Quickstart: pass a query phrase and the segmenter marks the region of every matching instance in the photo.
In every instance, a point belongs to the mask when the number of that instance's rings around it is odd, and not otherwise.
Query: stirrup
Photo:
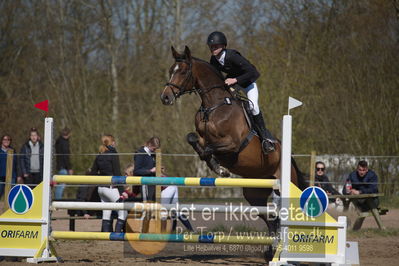
[[[268,142],[273,144],[278,143],[277,139],[273,139],[268,138],[264,139]]]
[[[261,147],[262,145],[262,152],[263,150],[264,154],[267,154],[271,152],[275,151],[275,148],[273,144],[275,142],[273,142],[268,139],[264,139],[266,140],[262,140]]]

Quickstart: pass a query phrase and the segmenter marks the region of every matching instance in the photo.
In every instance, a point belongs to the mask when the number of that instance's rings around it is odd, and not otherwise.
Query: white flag
[[[294,98],[290,97],[289,98],[288,108],[289,110],[297,107],[302,105],[302,102]]]

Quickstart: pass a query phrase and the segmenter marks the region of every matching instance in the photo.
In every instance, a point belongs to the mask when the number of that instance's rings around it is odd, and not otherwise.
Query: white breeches
[[[166,186],[168,187],[161,191],[161,204],[174,204],[178,203],[178,190],[177,186]],[[166,220],[168,215],[165,213],[161,213],[161,218],[162,220]],[[169,210],[168,212],[170,216],[171,215],[174,216],[174,211],[172,214]],[[179,212],[177,212],[178,217],[179,216]]]
[[[252,83],[252,84],[245,88],[244,90],[246,93],[250,101],[250,105],[251,109],[253,115],[258,115],[260,112],[260,110],[258,102],[258,89],[256,83]]]
[[[98,193],[100,197],[102,202],[115,202],[121,197],[117,188],[103,187],[98,187]],[[110,210],[102,210],[103,214],[102,219],[105,220],[111,220],[111,215],[112,211]],[[127,215],[127,211],[122,210],[118,210],[118,219],[125,220],[126,220]]]
[[[177,186],[167,186],[161,193],[161,204],[176,204],[178,201],[178,190]]]

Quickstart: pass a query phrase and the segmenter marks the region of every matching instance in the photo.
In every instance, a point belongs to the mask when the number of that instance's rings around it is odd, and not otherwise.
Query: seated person
[[[378,193],[378,178],[375,172],[368,169],[368,164],[365,160],[358,161],[357,169],[350,174],[346,181],[346,185],[343,189],[343,194],[350,195],[369,194]],[[367,211],[378,207],[379,203],[378,197],[373,197],[371,198],[357,199],[353,201],[356,206],[362,211]]]
[[[127,202],[126,201],[138,202],[142,202],[141,191],[141,186],[137,186],[125,185],[124,187],[124,191],[121,196],[121,201]],[[132,163],[125,168],[125,176],[133,176],[134,168],[134,164]]]
[[[315,182],[315,186],[318,186],[322,188],[327,194],[328,195],[338,195],[340,194],[331,184],[328,177],[325,173],[325,165],[323,162],[319,161],[315,163],[316,169]],[[331,200],[329,201],[333,201],[335,200]]]

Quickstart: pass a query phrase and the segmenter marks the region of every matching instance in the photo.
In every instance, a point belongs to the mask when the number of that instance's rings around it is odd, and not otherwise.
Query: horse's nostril
[[[168,96],[163,94],[161,96],[161,100],[163,104],[169,104],[170,101]]]
[[[160,96],[161,100],[164,105],[172,105],[174,100],[175,99],[173,94],[172,93],[168,93],[167,89],[169,89],[169,87],[166,87],[164,91]]]

